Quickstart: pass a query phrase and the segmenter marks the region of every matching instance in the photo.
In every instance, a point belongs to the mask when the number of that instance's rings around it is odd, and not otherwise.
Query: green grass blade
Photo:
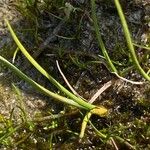
[[[100,33],[97,19],[96,12],[95,0],[91,0],[91,4],[92,16],[93,21],[96,34],[97,39],[98,41],[99,47],[100,47],[105,58],[112,72],[116,72],[117,74],[117,70],[113,64],[108,54],[103,41]]]
[[[12,84],[13,89],[17,97],[16,99],[17,99],[19,106],[17,107],[19,107],[21,111],[21,115],[23,119],[24,122],[27,122],[29,117],[27,111],[26,110],[25,103],[24,103],[22,95],[20,89],[16,86],[14,85],[16,84]]]
[[[146,75],[146,73],[142,68],[139,63],[138,59],[137,59],[136,55],[132,41],[128,27],[125,17],[123,13],[123,11],[119,2],[119,0],[114,0],[119,16],[121,21],[124,32],[124,33],[128,47],[132,58],[132,60],[137,69],[141,74],[143,77],[149,81],[150,81],[150,75],[149,77],[147,73]]]
[[[95,106],[91,104],[86,102],[82,99],[81,98],[76,96],[65,88],[58,82],[49,74],[39,65],[27,51],[21,43],[15,34],[8,21],[8,20],[5,19],[5,21],[7,25],[14,40],[21,51],[30,62],[33,66],[47,78],[48,78],[50,82],[56,86],[59,90],[63,92],[69,97],[79,104],[79,105],[83,105],[81,106],[85,107],[90,110],[91,109],[95,108]]]
[[[148,47],[134,43],[133,44],[133,45],[142,49],[144,49],[150,51],[150,47]]]
[[[88,112],[85,116],[82,122],[81,129],[79,137],[82,139],[84,136],[85,131],[88,121],[89,121],[92,114],[91,112]]]
[[[67,98],[54,93],[48,90],[34,81],[23,73],[17,68],[12,64],[4,58],[1,56],[0,57],[0,61],[5,65],[16,73],[19,77],[23,79],[35,88],[41,92],[47,95],[48,96],[54,97],[53,98],[58,100],[64,103],[66,103],[77,107],[86,109],[86,108],[80,105],[72,100]]]

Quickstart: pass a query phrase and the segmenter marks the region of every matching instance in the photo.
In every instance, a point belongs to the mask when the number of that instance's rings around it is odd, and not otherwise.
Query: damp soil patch
[[[84,109],[80,109],[64,103],[57,101],[53,98],[47,96],[34,89],[31,85],[20,78],[5,66],[1,63],[0,74],[0,149],[42,149],[46,150],[51,149],[70,149],[75,150],[94,149],[149,149],[150,145],[149,141],[150,133],[150,84],[137,70],[134,66],[125,39],[122,26],[115,6],[113,2],[101,1],[94,2],[96,7],[95,11],[99,25],[99,29],[106,48],[111,60],[120,74],[119,75],[111,71],[111,69],[98,44],[93,23],[91,4],[89,1],[60,1],[22,1],[14,1],[13,8],[21,14],[21,19],[16,21],[11,25],[21,42],[36,61],[62,85],[69,90],[68,82],[72,87],[86,102],[91,103],[96,106],[102,106],[109,110],[107,115],[103,116],[93,115],[89,119],[84,132],[84,136],[81,138],[82,126],[88,111]],[[144,70],[149,71],[149,50],[145,50],[144,47],[150,47],[150,42],[147,35],[149,34],[148,4],[150,5],[147,1],[135,1],[131,2],[121,1],[121,5],[123,9],[131,34],[133,40],[136,44],[136,54]],[[6,27],[5,39],[9,38],[10,42],[3,40],[2,48],[0,54],[10,61],[23,72],[38,83],[47,89],[55,93],[68,97],[60,90],[59,90],[45,78],[42,74],[37,71],[19,50],[15,56],[17,47]],[[99,90],[101,92],[94,97],[93,97]],[[63,74],[65,77],[68,81],[64,80]]]

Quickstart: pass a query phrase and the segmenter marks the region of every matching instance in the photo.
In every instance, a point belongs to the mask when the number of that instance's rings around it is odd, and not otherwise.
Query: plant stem
[[[81,129],[79,137],[82,139],[84,136],[85,131],[88,121],[89,121],[92,114],[91,112],[88,112],[85,116],[82,122]]]
[[[143,77],[149,81],[150,81],[150,75],[149,77],[147,73],[146,75],[146,73],[142,68],[140,65],[138,60],[137,59],[136,55],[132,41],[128,27],[125,17],[123,13],[123,11],[119,2],[119,0],[114,0],[119,16],[123,27],[124,33],[128,47],[132,58],[132,60],[137,69],[141,74]]]
[[[47,78],[48,78],[51,83],[56,86],[59,90],[63,92],[72,99],[79,104],[84,107],[85,107],[90,110],[90,109],[94,109],[96,106],[86,102],[82,99],[81,98],[76,96],[72,93],[69,91],[58,82],[49,74],[39,65],[27,51],[21,43],[15,34],[13,30],[8,21],[8,20],[5,19],[5,21],[9,29],[14,40],[21,51],[30,62],[35,68]]]
[[[109,66],[112,72],[116,72],[117,74],[117,70],[113,64],[108,54],[103,41],[100,33],[97,19],[96,15],[96,11],[95,0],[91,0],[91,4],[92,16],[93,21],[96,34],[97,39],[98,41],[99,47],[100,47],[105,58],[106,59]]]
[[[97,114],[97,115],[101,116],[105,115],[108,111],[107,109],[102,106],[98,106],[98,107],[87,102],[82,99],[83,98],[78,97],[69,91],[58,82],[49,74],[39,65],[27,51],[21,43],[17,37],[7,19],[5,19],[5,21],[7,25],[14,40],[21,51],[34,67],[40,72],[47,78],[48,78],[51,83],[56,86],[59,90],[63,92],[69,97],[73,100],[72,101],[71,103],[75,105],[76,104],[81,107],[87,110],[89,110],[93,112],[93,114]],[[54,97],[56,96],[55,94],[48,90],[38,84],[36,87],[43,90],[43,92],[47,93],[53,97]],[[18,74],[20,74],[24,79],[28,80],[30,79],[30,85],[31,83],[34,87],[37,83],[31,79],[24,75],[20,70],[20,73],[18,68]],[[64,101],[66,103],[67,98],[61,96],[60,98],[59,96],[61,95],[56,95],[59,97],[57,97],[55,98],[61,100],[59,101]],[[6,66],[12,66],[10,64]],[[7,62],[5,61],[3,60],[3,62]],[[1,59],[3,59],[2,56]],[[11,67],[12,69],[14,68],[12,67]],[[5,63],[6,64],[9,62]],[[32,83],[31,80],[33,81]],[[17,69],[16,67],[15,69]]]
[[[47,95],[48,96],[50,96],[64,103],[66,103],[77,107],[86,109],[86,108],[80,105],[72,100],[67,98],[54,93],[48,90],[34,81],[23,73],[17,68],[9,62],[4,58],[1,56],[0,57],[0,61],[4,64],[9,68],[15,72],[18,76],[26,81],[35,88],[41,92]]]

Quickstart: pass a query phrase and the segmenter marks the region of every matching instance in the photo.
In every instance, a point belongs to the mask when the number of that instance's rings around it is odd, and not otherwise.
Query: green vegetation
[[[17,102],[16,106],[12,109],[9,118],[0,113],[0,148],[16,149],[42,149],[46,150],[59,149],[104,149],[150,149],[149,141],[150,133],[149,119],[150,115],[150,104],[149,100],[150,86],[150,78],[149,74],[150,70],[148,63],[149,57],[149,47],[137,44],[133,42],[125,16],[118,0],[113,1],[115,8],[118,12],[125,38],[127,47],[122,47],[123,50],[117,49],[116,56],[112,58],[112,53],[106,44],[100,28],[102,23],[97,16],[97,11],[98,3],[94,0],[87,2],[86,7],[81,4],[70,3],[64,0],[45,1],[41,2],[37,0],[26,0],[22,1],[18,0],[16,6],[26,20],[28,29],[24,30],[30,35],[28,41],[32,40],[36,49],[35,54],[32,47],[19,39],[16,32],[12,29],[11,23],[5,18],[5,22],[16,45],[16,50],[14,53],[12,63],[0,55],[0,62],[15,73],[20,79],[22,79],[43,95],[50,97],[53,105],[64,107],[56,113],[49,107],[49,111],[43,110],[32,117],[28,114],[28,110],[20,89],[14,84],[12,78],[12,89],[16,96]],[[88,18],[93,30],[93,36],[96,34],[94,46],[99,48],[99,52],[83,52],[82,50],[76,49],[72,52],[63,45],[72,46],[76,39],[79,44],[76,48],[80,45],[79,41],[87,20]],[[51,89],[36,81],[27,75],[26,71],[32,67],[34,67],[45,79],[51,83]],[[28,60],[30,65],[25,68],[16,67],[15,61],[20,53]],[[51,27],[51,23],[47,19],[49,14],[52,16],[55,26],[54,31],[47,33]],[[138,47],[146,50],[142,53],[142,57],[138,59],[138,53],[133,47]],[[61,76],[53,69],[54,74],[49,68],[56,62],[57,61],[57,68]],[[131,72],[139,72],[141,76],[132,78]],[[140,91],[141,96],[133,97],[134,90]],[[55,43],[57,38],[61,40],[55,45],[59,45],[58,47],[54,45],[48,47],[49,43]],[[61,70],[57,60],[61,62],[65,73],[65,76]],[[78,93],[71,87],[70,83],[76,85]],[[42,58],[42,62],[37,59],[42,53],[46,54]],[[17,108],[19,117],[15,118],[15,111]],[[79,81],[74,80],[77,75]],[[101,83],[101,89],[97,84]],[[122,87],[126,84],[127,89]],[[46,49],[50,50],[48,55]],[[43,27],[46,20],[46,27]],[[109,1],[105,3],[109,6]],[[62,33],[59,32],[62,27]],[[94,95],[93,93],[91,89],[94,89]],[[116,45],[120,45],[119,41]],[[88,73],[89,77],[86,79]],[[73,30],[76,30],[74,34]],[[107,89],[111,86],[111,89]],[[125,54],[126,49],[128,49]],[[47,56],[49,57],[47,61]],[[104,90],[105,94],[103,95]]]
[[[118,13],[120,17],[121,22],[123,27],[124,32],[127,44],[130,51],[131,57],[132,55],[132,60],[134,64],[139,71],[143,76],[143,77],[149,81],[150,81],[150,76],[147,74],[146,73],[141,67],[138,60],[137,61],[136,54],[134,48],[134,46],[132,42],[129,30],[124,16],[122,9],[118,0],[115,0],[115,4],[118,11]]]

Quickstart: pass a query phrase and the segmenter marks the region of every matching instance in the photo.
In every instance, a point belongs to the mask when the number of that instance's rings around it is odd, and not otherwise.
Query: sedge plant
[[[102,106],[96,106],[87,102],[81,98],[75,95],[71,92],[68,90],[57,81],[47,72],[39,65],[27,51],[21,43],[17,37],[10,24],[8,20],[6,18],[5,21],[12,36],[15,42],[20,50],[24,55],[37,70],[47,78],[48,78],[50,82],[58,88],[58,90],[62,91],[65,95],[66,96],[62,96],[51,91],[45,88],[36,82],[34,81],[26,75],[16,67],[4,58],[1,55],[0,57],[0,61],[5,65],[12,70],[20,77],[30,84],[35,88],[41,92],[58,100],[64,103],[66,103],[73,106],[80,108],[85,109],[93,114],[95,114],[101,116],[106,115],[108,111],[107,109]]]
[[[95,0],[91,0],[91,9],[93,22],[95,30],[96,36],[98,43],[99,46],[102,51],[102,52],[104,56],[111,71],[112,72],[118,73],[117,69],[116,68],[112,62],[110,57],[109,56],[104,43],[100,32],[99,29],[98,21],[97,18],[96,13],[96,9]]]
[[[121,6],[119,0],[114,0],[115,5],[117,9],[121,22],[123,28],[124,34],[126,41],[131,57],[133,63],[136,68],[140,73],[146,80],[150,81],[150,77],[143,69],[140,65],[140,64],[136,56],[136,55],[133,42],[132,41],[129,29],[128,28],[128,27],[123,11]]]
[[[114,0],[115,5],[119,15],[121,22],[123,28],[124,34],[126,41],[131,57],[133,64],[139,72],[146,80],[150,81],[150,80],[149,72],[150,68],[147,73],[146,73],[140,65],[139,61],[138,60],[135,52],[134,45],[137,46],[132,41],[130,33],[122,8],[120,4],[119,0]],[[113,62],[109,56],[104,44],[103,40],[101,36],[101,34],[99,30],[99,27],[96,14],[96,7],[95,0],[91,0],[91,10],[93,22],[95,30],[96,36],[98,43],[99,46],[102,51],[102,52],[107,63],[109,68],[110,68],[111,72],[116,74],[117,76],[118,74],[118,72],[116,68],[113,63]],[[147,48],[143,47],[148,50],[150,49],[148,48]]]

